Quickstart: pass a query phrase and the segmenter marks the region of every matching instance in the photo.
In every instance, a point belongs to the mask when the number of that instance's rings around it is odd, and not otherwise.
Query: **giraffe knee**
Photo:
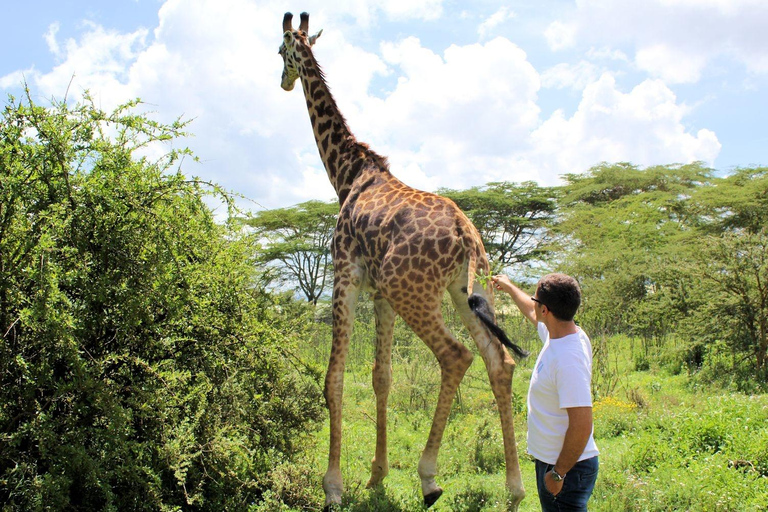
[[[461,364],[464,368],[465,372],[467,370],[474,360],[474,356],[471,351],[462,345],[463,351],[461,360]]]
[[[463,375],[472,363],[474,356],[470,350],[460,343],[457,343],[438,355],[438,359],[441,369],[445,372],[452,373],[455,371]]]
[[[333,402],[340,402],[342,391],[343,381],[336,375],[333,372],[329,371],[326,375],[324,390],[324,395],[327,407],[330,408]]]
[[[388,394],[391,387],[392,377],[392,373],[391,366],[381,365],[375,362],[373,372],[372,381],[374,392],[377,396]]]
[[[489,370],[489,376],[492,383],[494,382],[506,390],[511,389],[514,371],[515,367],[507,364],[501,364]]]

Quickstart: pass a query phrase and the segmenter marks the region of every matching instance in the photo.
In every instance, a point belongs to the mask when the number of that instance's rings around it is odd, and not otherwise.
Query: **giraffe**
[[[301,13],[299,30],[292,29],[292,13],[286,13],[283,20],[283,42],[279,50],[284,62],[281,87],[290,92],[298,78],[301,82],[318,150],[330,180],[339,198],[340,211],[331,247],[334,266],[332,344],[324,391],[330,418],[330,443],[328,467],[323,479],[326,511],[341,503],[343,488],[340,466],[343,380],[356,303],[362,290],[373,297],[376,322],[376,342],[372,381],[376,402],[376,443],[368,487],[378,486],[388,473],[387,442],[387,402],[392,380],[391,355],[394,322],[397,315],[423,340],[438,360],[441,378],[438,400],[428,438],[418,464],[424,504],[431,507],[444,491],[436,484],[438,450],[457,388],[473,358],[473,353],[455,338],[444,323],[441,310],[442,298],[447,291],[484,360],[501,419],[506,467],[506,484],[515,510],[524,496],[514,433],[511,388],[515,364],[504,344],[522,358],[528,354],[512,343],[494,322],[491,287],[476,286],[476,272],[488,275],[490,268],[478,230],[451,200],[407,186],[390,173],[387,160],[354,137],[336,104],[311,49],[322,32],[310,37],[308,31],[309,14]]]

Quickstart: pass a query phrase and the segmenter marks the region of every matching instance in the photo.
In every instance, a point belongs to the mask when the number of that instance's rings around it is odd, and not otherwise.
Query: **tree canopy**
[[[499,269],[541,258],[546,252],[550,238],[547,225],[552,222],[557,205],[557,189],[542,187],[533,182],[516,183],[504,182],[495,182],[482,187],[475,187],[465,190],[441,189],[439,193],[453,200],[467,215],[478,229],[491,260]]]
[[[687,165],[657,166],[642,170],[629,164],[601,165],[582,175],[569,175],[563,193],[556,230],[566,251],[558,256],[563,268],[577,276],[585,290],[585,304],[581,317],[596,332],[633,334],[660,345],[664,337],[673,334],[689,339],[688,350],[697,365],[702,363],[701,353],[709,353],[713,362],[726,353],[732,361],[750,361],[751,370],[746,370],[742,384],[757,376],[760,383],[768,381],[765,368],[768,318],[768,270],[765,265],[766,202],[768,187],[765,169],[742,169],[723,179],[699,163]]]
[[[332,272],[332,264],[330,254],[330,245],[339,211],[338,202],[310,201],[291,207],[263,211],[243,221],[254,229],[254,235],[263,243],[259,257],[262,262],[275,264],[281,282],[294,284],[310,303],[315,304],[326,291]]]

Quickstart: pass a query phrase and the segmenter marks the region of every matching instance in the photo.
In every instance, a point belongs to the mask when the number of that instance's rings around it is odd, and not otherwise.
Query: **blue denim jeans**
[[[553,496],[546,488],[544,482],[544,475],[554,466],[537,460],[535,461],[538,492],[541,505],[543,512],[587,512],[587,503],[593,491],[597,478],[599,465],[597,455],[595,457],[578,462],[566,475],[561,492],[557,496]]]

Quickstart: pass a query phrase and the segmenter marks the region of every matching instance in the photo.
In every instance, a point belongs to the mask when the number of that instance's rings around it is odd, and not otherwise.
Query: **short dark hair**
[[[542,277],[538,283],[536,295],[540,302],[548,308],[557,319],[564,321],[572,321],[581,303],[581,291],[578,282],[572,277],[565,274],[555,273]]]

